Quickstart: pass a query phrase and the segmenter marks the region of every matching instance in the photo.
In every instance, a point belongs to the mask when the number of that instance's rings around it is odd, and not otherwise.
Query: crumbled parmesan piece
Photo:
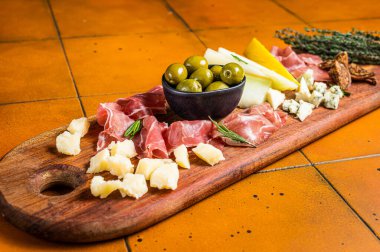
[[[87,173],[98,173],[104,171],[109,171],[108,161],[110,156],[109,150],[107,149],[103,149],[103,150],[99,152],[94,156],[90,159],[90,166],[87,171]]]
[[[105,181],[103,177],[101,176],[94,176],[91,182],[90,188],[92,195],[96,197],[105,198],[109,196],[112,192],[120,188],[121,184],[122,183],[118,180]]]
[[[108,157],[108,169],[112,175],[118,176],[119,178],[123,178],[126,174],[135,172],[134,171],[134,166],[131,162],[129,158],[123,156],[118,155],[114,156]]]
[[[120,141],[114,142],[112,142],[108,147],[109,150],[110,148],[111,156],[113,156],[118,155],[129,158],[133,158],[133,157],[137,156],[137,151],[136,153],[135,147],[133,141],[127,139],[121,142]]]
[[[196,146],[198,147],[193,148],[192,150],[198,157],[206,162],[212,166],[216,164],[225,159],[223,155],[222,151],[215,147],[209,144],[200,143]]]
[[[183,144],[173,150],[173,152],[175,157],[175,161],[180,167],[189,169],[190,167],[189,157],[187,149],[185,145]]]
[[[158,159],[144,158],[139,161],[139,162],[136,169],[136,174],[143,174],[146,180],[150,180],[150,178],[155,169],[157,169],[161,164],[170,163],[175,163],[170,159]]]
[[[167,164],[162,164],[156,169],[153,172],[150,179],[150,185],[151,187],[155,187],[159,189],[168,189],[175,190],[177,187],[179,176],[179,172],[178,167],[176,163],[165,163]]]
[[[80,138],[81,138],[79,134],[71,134],[70,132],[66,131],[56,137],[56,145],[58,152],[68,155],[75,155],[79,154],[81,150],[80,147]]]
[[[72,120],[67,129],[70,133],[74,134],[78,134],[82,137],[87,133],[90,126],[90,124],[87,118],[86,117],[82,117],[82,118]]]
[[[123,197],[128,196],[133,197],[137,199],[144,195],[148,190],[147,184],[145,178],[142,174],[135,174],[127,173],[120,185],[120,186],[119,190],[122,196]]]

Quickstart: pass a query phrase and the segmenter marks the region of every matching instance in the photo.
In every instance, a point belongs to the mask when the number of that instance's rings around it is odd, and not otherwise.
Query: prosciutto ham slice
[[[211,121],[205,120],[196,120],[192,121],[177,121],[171,124],[168,129],[164,133],[164,137],[169,154],[177,147],[183,144],[187,147],[193,147],[201,143],[207,143],[211,139],[211,135],[213,127]]]
[[[135,121],[126,115],[120,110],[120,106],[114,103],[101,103],[98,108],[96,118],[97,116],[97,121],[99,125],[104,126],[104,130],[99,134],[97,145],[97,149],[98,151],[106,147],[113,141],[121,141],[124,139],[123,135],[126,129]]]
[[[318,65],[323,61],[320,57],[316,55],[306,53],[302,54],[296,54],[289,46],[283,49],[279,48],[280,47],[273,46],[271,51],[272,55],[276,57],[287,69],[295,78],[299,78],[307,69],[312,69],[314,72],[314,79],[317,81],[328,81],[330,80],[329,76],[327,72],[319,68]]]
[[[229,115],[221,121],[227,128],[235,132],[241,136],[254,145],[257,146],[265,141],[277,130],[285,124],[287,118],[285,113],[274,111],[270,105],[266,103],[250,108],[249,108],[242,111],[233,113]],[[227,138],[222,137],[215,129],[214,133],[214,137],[221,137],[223,141],[229,145],[234,145],[243,146],[245,144],[237,143]]]
[[[162,134],[168,127],[166,123],[162,123],[157,120],[154,116],[147,116],[142,120],[143,126],[140,132],[133,139],[135,146],[137,152],[141,158],[146,157],[153,158],[151,157],[160,158],[168,158],[168,153],[164,139]]]
[[[145,93],[139,94],[126,98],[119,98],[116,102],[120,107],[123,112],[131,118],[135,120],[144,118],[151,115],[158,114],[166,114],[167,105],[166,104],[166,100],[164,95],[162,86],[157,86]]]

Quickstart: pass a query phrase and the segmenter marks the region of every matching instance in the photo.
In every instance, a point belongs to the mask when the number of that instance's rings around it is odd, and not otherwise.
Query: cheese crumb
[[[299,121],[303,121],[312,113],[314,106],[313,104],[306,102],[305,102],[301,100],[300,102],[300,106],[298,110],[296,116],[301,120]]]
[[[130,173],[126,174],[122,182],[121,182],[119,190],[122,196],[123,197],[128,196],[133,197],[137,199],[144,195],[148,190],[147,184],[145,178],[142,174],[133,174]]]
[[[267,96],[266,98],[268,102],[269,102],[273,109],[276,109],[284,102],[285,98],[285,94],[284,94],[281,92],[280,91],[269,88],[268,93],[267,91]]]
[[[326,92],[327,88],[327,84],[322,82],[315,82],[313,86],[313,88],[314,90],[320,92],[318,93],[324,94]]]
[[[134,166],[131,162],[130,159],[119,155],[114,156],[108,157],[108,169],[112,175],[118,176],[118,178],[123,178],[126,174],[135,172],[134,171]]]
[[[192,150],[198,157],[206,162],[212,166],[216,164],[225,159],[223,155],[222,151],[213,146],[209,144],[200,143],[194,148]]]
[[[323,100],[324,98],[323,94],[319,92],[316,90],[314,90],[311,95],[311,96],[309,100],[309,102],[315,106],[315,107],[319,107],[319,106]]]
[[[174,150],[175,161],[180,167],[189,169],[190,167],[189,157],[187,149],[185,145],[183,144],[181,145],[175,149]]]
[[[325,91],[327,92],[324,95],[324,106],[327,108],[333,109],[337,109],[339,104],[340,99],[338,94],[335,94],[329,91]]]
[[[127,139],[121,142],[119,141],[115,143],[114,140],[108,147],[108,149],[110,149],[112,157],[113,156],[118,155],[129,158],[132,158],[138,155],[135,149],[135,145],[134,145],[133,141]]]
[[[74,134],[78,134],[82,137],[87,133],[90,126],[90,124],[87,118],[86,117],[82,117],[82,118],[72,120],[67,129],[70,133]]]
[[[144,158],[139,161],[139,162],[136,169],[136,174],[143,174],[146,180],[150,180],[152,174],[160,165],[168,163],[175,163],[170,159],[158,159]]]
[[[329,90],[331,93],[339,95],[339,98],[343,98],[344,96],[344,94],[340,87],[341,86],[335,85],[333,86],[331,86]]]
[[[87,171],[87,173],[96,173],[104,171],[109,171],[108,162],[108,160],[110,156],[109,150],[107,149],[103,149],[103,150],[99,152],[94,156],[90,159],[90,166]]]
[[[150,183],[150,187],[155,187],[159,189],[170,189],[175,190],[177,187],[177,185],[179,177],[179,172],[178,167],[176,163],[162,163],[158,168],[154,170],[151,176]]]
[[[104,198],[108,197],[112,192],[120,188],[121,184],[122,183],[118,180],[105,181],[103,177],[101,176],[94,176],[92,180],[91,181],[90,189],[93,196],[97,197]]]
[[[81,136],[78,134],[71,134],[70,132],[66,131],[56,137],[56,147],[58,151],[59,152],[68,155],[75,155],[79,154],[81,150],[80,147],[80,140]]]

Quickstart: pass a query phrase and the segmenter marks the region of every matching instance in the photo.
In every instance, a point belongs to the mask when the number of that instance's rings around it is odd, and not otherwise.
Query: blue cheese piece
[[[168,189],[175,190],[177,187],[179,176],[179,172],[178,167],[176,163],[165,163],[167,164],[162,164],[156,169],[154,171],[151,176],[150,181],[150,186],[153,187],[160,189]]]
[[[108,158],[108,169],[112,175],[118,176],[118,178],[123,178],[126,174],[135,172],[134,171],[134,166],[131,162],[129,158],[123,156],[117,155],[116,156],[112,156]]]
[[[325,91],[327,92],[324,95],[324,105],[326,108],[333,109],[337,109],[339,104],[340,99],[338,94],[335,94],[329,91]]]
[[[317,91],[322,94],[324,94],[326,92],[327,88],[327,84],[322,82],[315,82],[313,86],[313,90]]]
[[[87,173],[98,173],[104,171],[109,171],[108,161],[109,161],[110,154],[108,149],[103,149],[103,150],[99,152],[94,156],[90,159],[90,166],[87,171]]]
[[[314,105],[312,104],[301,100],[299,108],[296,114],[300,121],[304,121],[310,114],[311,116],[312,110],[313,112]]]
[[[75,155],[79,154],[81,150],[80,147],[80,138],[81,138],[80,134],[71,134],[70,132],[66,131],[56,137],[56,147],[58,151],[59,152],[68,155]]]
[[[339,95],[339,98],[343,98],[344,94],[340,87],[341,86],[335,85],[333,86],[331,86],[329,90],[331,93]]]
[[[283,110],[288,112],[292,114],[296,114],[299,108],[300,104],[296,101],[292,99],[290,100],[285,100],[282,105],[282,108]]]
[[[72,120],[67,129],[70,133],[74,134],[78,134],[82,137],[87,133],[90,126],[90,124],[87,118],[86,117],[82,117],[82,118]]]
[[[133,197],[137,199],[141,197],[146,193],[148,192],[148,189],[146,181],[144,175],[140,174],[133,174],[129,173],[122,179],[124,180],[120,183],[120,187],[119,190],[122,196],[123,197],[128,196]]]
[[[92,180],[91,179],[90,190],[92,195],[96,197],[105,198],[109,196],[112,192],[120,188],[121,184],[121,181],[117,180],[105,181],[103,177],[101,176],[94,176]]]
[[[137,151],[136,153],[135,147],[133,141],[126,139],[128,140],[114,142],[114,140],[108,147],[109,150],[110,148],[111,156],[113,156],[118,155],[129,158],[133,158],[133,157],[137,156]]]
[[[311,95],[309,101],[312,104],[316,107],[320,107],[319,106],[323,100],[324,98],[323,94],[319,92],[316,90],[314,90]]]

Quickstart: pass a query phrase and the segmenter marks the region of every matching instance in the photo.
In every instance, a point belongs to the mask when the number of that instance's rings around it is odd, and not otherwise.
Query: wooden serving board
[[[302,123],[290,116],[286,125],[278,131],[266,142],[257,148],[227,147],[223,150],[226,160],[212,167],[191,154],[191,170],[181,169],[178,188],[174,191],[149,188],[149,192],[138,200],[121,197],[117,190],[106,199],[95,198],[90,194],[89,186],[92,175],[85,173],[88,166],[90,157],[94,155],[98,134],[102,129],[93,118],[89,133],[81,141],[82,153],[72,157],[57,153],[55,146],[55,137],[67,128],[66,126],[47,132],[25,142],[8,153],[0,162],[0,209],[5,218],[16,226],[32,234],[49,240],[71,242],[89,242],[109,239],[127,235],[148,227],[188,207],[255,172],[363,115],[380,107],[380,85],[372,86],[365,84],[354,84],[349,88],[352,95],[341,100],[338,111],[318,108]],[[61,195],[47,195],[40,192],[54,184],[65,184],[75,189],[71,192]],[[380,74],[380,66],[376,71]]]

